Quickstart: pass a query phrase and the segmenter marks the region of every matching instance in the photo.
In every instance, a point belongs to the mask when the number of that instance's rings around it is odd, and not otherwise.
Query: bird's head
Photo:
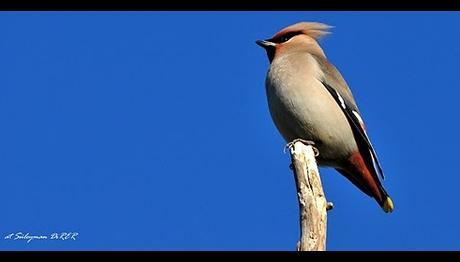
[[[266,40],[258,40],[255,42],[266,50],[268,58],[270,62],[277,56],[281,55],[290,51],[306,51],[318,55],[325,56],[323,51],[317,41],[321,37],[330,33],[328,30],[332,27],[325,24],[314,22],[300,22],[287,27],[281,30],[271,38]]]

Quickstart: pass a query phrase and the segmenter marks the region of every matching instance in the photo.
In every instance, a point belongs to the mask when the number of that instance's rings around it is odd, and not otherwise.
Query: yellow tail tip
[[[391,213],[393,211],[394,207],[393,203],[390,197],[387,197],[385,200],[385,201],[382,207],[384,211],[384,212],[389,213]]]

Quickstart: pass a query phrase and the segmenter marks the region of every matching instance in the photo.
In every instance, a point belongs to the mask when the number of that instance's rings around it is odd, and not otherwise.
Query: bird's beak
[[[266,49],[270,47],[275,47],[276,45],[275,43],[265,40],[258,40],[257,39],[256,44]]]

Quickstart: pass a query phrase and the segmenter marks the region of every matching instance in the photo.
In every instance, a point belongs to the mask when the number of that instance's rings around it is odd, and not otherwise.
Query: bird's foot
[[[291,149],[296,144],[294,143],[300,142],[304,144],[304,145],[308,145],[311,146],[314,152],[316,158],[319,154],[319,150],[315,147],[315,142],[313,141],[297,138],[290,142],[286,144],[284,148],[284,153],[286,149],[287,148]]]

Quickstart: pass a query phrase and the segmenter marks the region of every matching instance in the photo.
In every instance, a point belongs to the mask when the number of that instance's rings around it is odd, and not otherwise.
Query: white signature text
[[[26,233],[22,232],[18,232],[14,233],[10,233],[6,235],[5,235],[4,239],[6,240],[25,241],[29,243],[35,240],[48,240],[75,241],[80,233],[76,232],[55,232],[45,235],[34,235],[27,232]]]

